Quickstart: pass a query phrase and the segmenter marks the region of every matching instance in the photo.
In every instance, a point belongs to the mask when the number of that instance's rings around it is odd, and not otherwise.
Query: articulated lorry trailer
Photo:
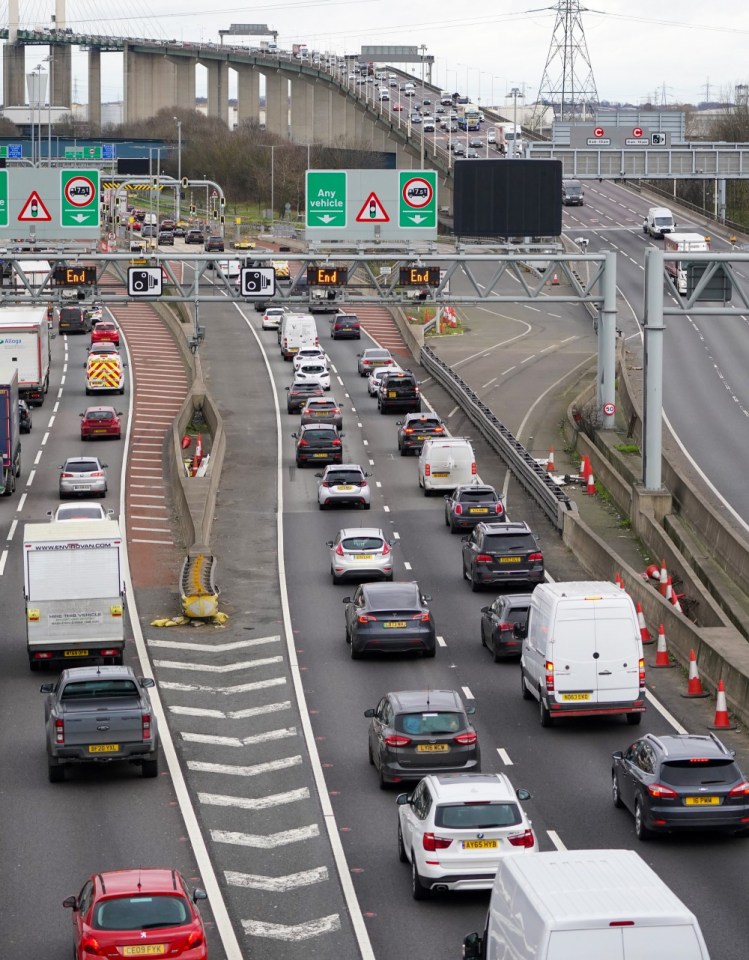
[[[51,357],[50,338],[46,307],[13,307],[0,307],[0,383],[8,383],[13,371],[17,371],[19,396],[31,405],[42,406],[48,389]]]

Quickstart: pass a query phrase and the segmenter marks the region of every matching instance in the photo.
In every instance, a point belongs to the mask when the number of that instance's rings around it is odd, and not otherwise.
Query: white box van
[[[415,96],[415,86],[412,82],[408,82],[404,84],[403,91],[405,96],[410,97]]]
[[[653,237],[662,238],[665,234],[675,232],[676,226],[672,212],[668,208],[662,207],[653,207],[648,210],[647,216],[643,222],[643,232]]]
[[[484,936],[473,933],[464,939],[463,955],[466,960],[676,960],[709,960],[709,954],[696,917],[634,850],[581,850],[537,853],[534,857],[503,857],[500,861],[491,896]]]
[[[314,318],[311,314],[292,313],[284,315],[279,332],[279,341],[283,358],[288,361],[304,346],[319,345],[316,323]]]
[[[625,714],[629,724],[638,724],[645,709],[645,675],[642,642],[635,608],[631,596],[610,582],[583,581],[538,584],[532,595],[527,632],[521,652],[521,688],[524,699],[536,698],[539,702],[541,726],[549,726],[554,717],[611,714]]]
[[[430,496],[433,491],[450,491],[459,485],[468,484],[478,481],[475,455],[469,439],[445,436],[444,438],[429,438],[425,441],[420,454],[418,463],[419,485],[423,488],[425,496]]]

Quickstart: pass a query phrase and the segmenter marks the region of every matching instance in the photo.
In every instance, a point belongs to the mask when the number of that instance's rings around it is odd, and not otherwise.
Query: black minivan
[[[86,333],[91,330],[92,322],[84,310],[79,306],[62,306],[59,312],[58,323],[58,331],[61,333]]]
[[[356,314],[339,313],[331,320],[331,339],[361,339],[360,323]]]
[[[584,194],[581,182],[579,180],[571,179],[562,181],[562,204],[566,206],[569,205],[584,205]]]

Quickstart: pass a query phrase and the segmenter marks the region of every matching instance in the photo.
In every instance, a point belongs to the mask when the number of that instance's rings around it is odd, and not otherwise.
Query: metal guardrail
[[[420,362],[431,375],[458,403],[464,412],[493,448],[502,458],[517,480],[541,507],[557,529],[562,529],[565,513],[578,511],[576,503],[556,485],[547,472],[530,454],[508,429],[450,367],[437,357],[431,348],[424,346],[421,352]]]

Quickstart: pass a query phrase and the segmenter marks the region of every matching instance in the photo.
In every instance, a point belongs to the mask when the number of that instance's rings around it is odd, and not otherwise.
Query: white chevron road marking
[[[163,689],[168,689],[186,692],[198,692],[219,693],[227,695],[250,692],[275,686],[286,685],[286,677],[280,677],[226,687],[218,687],[198,684],[194,685],[176,682],[160,681],[158,686]]]
[[[274,730],[242,738],[227,737],[184,732],[180,733],[184,741],[234,747],[241,747],[272,740],[277,740],[297,736],[297,731],[295,727]]]
[[[323,882],[328,880],[328,871],[326,866],[314,869],[277,877],[247,874],[233,871],[223,871],[228,885],[274,892],[286,892],[301,887]]]
[[[175,641],[156,639],[148,639],[147,642],[149,646],[167,649],[175,649],[199,652],[211,652],[220,653],[277,642],[281,640],[280,634],[272,636],[235,641],[215,645],[207,644]]]
[[[154,660],[154,666],[169,669],[177,669],[193,671],[200,671],[216,673],[223,673],[236,672],[245,669],[279,663],[284,659],[280,656],[248,661],[244,661],[228,664],[220,665],[216,665],[197,663],[185,663],[169,661]]]
[[[242,920],[242,926],[246,935],[292,942],[297,942],[339,930],[341,926],[339,914],[333,914],[318,919],[295,925],[286,925],[250,920]]]
[[[177,706],[169,706],[170,712],[179,715],[225,719],[241,719],[288,710],[292,707],[290,700],[256,707],[246,708],[242,710],[225,712],[217,709]]]
[[[189,769],[199,772],[214,773],[223,773],[229,775],[249,777],[301,765],[303,757],[297,756],[246,766],[233,765],[199,761],[188,761],[187,765]]]
[[[252,798],[210,794],[206,793],[198,793],[198,798],[200,802],[207,805],[231,807],[236,807],[241,809],[260,810],[295,802],[310,798],[309,790],[305,787],[294,790],[258,798]]]
[[[262,849],[271,849],[319,837],[319,828],[315,823],[304,827],[283,831],[273,834],[256,835],[239,832],[216,830],[211,830],[211,838],[218,843],[225,843]]]

